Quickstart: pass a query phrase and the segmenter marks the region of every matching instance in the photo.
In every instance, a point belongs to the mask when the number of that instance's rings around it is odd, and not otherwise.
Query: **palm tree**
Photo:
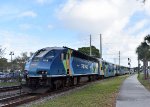
[[[144,70],[145,79],[149,78],[148,77],[148,73],[146,69],[148,65],[148,60],[149,62],[150,56],[149,47],[145,41],[143,42],[137,47],[136,52],[138,55],[138,60],[141,60],[143,62]]]
[[[149,46],[150,44],[150,34],[148,34],[144,39]]]
[[[149,46],[147,56],[148,54],[148,61],[150,61],[150,34],[148,34],[144,39],[148,46]]]

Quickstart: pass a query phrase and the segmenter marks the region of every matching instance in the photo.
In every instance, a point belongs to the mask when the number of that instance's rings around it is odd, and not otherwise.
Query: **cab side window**
[[[48,62],[48,61],[52,61],[52,59],[53,59],[55,55],[55,51],[54,50],[50,51],[44,58],[43,61]]]
[[[64,61],[66,58],[66,53],[64,53]]]
[[[66,53],[62,53],[61,56],[61,60],[66,60]]]
[[[61,53],[61,60],[64,60],[64,53]]]

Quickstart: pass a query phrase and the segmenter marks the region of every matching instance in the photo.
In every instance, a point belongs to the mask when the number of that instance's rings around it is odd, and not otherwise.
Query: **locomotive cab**
[[[42,87],[48,87],[52,85],[50,84],[49,83],[51,76],[52,72],[51,67],[53,65],[53,61],[56,60],[59,53],[60,52],[56,52],[58,51],[52,48],[44,48],[46,49],[42,49],[36,52],[29,60],[26,64],[25,69],[26,85],[32,89],[38,89]]]
[[[41,77],[48,74],[48,70],[50,69],[50,66],[52,62],[53,61],[55,56],[55,52],[54,50],[50,50],[50,51],[45,49],[41,49],[43,50],[40,50],[37,52],[35,54],[27,63],[25,69],[29,77]]]

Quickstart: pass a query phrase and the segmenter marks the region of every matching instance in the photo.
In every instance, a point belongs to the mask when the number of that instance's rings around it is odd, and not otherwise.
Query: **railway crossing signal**
[[[130,62],[131,64],[131,59],[129,57],[128,59],[128,63],[129,67],[131,65]]]
[[[131,64],[131,60],[132,59],[128,58],[128,62],[129,68],[129,75],[131,72],[130,73]]]

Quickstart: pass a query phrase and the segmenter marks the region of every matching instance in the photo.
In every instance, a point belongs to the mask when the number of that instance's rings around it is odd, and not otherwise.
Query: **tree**
[[[24,69],[25,64],[29,57],[27,56],[27,52],[24,52],[20,54],[22,55],[17,57],[13,60],[13,61],[14,66],[15,64],[14,69],[20,69],[22,72]]]
[[[99,58],[100,58],[100,54],[98,49],[94,46],[91,46],[92,54],[92,56]],[[78,51],[83,53],[87,55],[90,55],[90,47],[80,47],[82,48],[78,48]]]
[[[6,49],[3,49],[0,45],[0,58],[2,58],[4,54],[5,50]]]
[[[144,39],[147,44],[150,45],[150,34],[148,34]]]
[[[30,52],[30,56],[31,58],[34,53],[32,52]]]
[[[5,50],[6,49],[3,49],[0,45],[0,71],[4,71],[7,70],[7,59],[5,58],[3,58]]]
[[[141,60],[143,62],[144,70],[145,79],[149,78],[148,77],[148,73],[147,70],[148,62],[150,59],[150,55],[149,46],[146,42],[147,39],[148,41],[150,36],[148,35],[144,38],[144,42],[143,42],[137,47],[136,52],[138,56],[138,60]]]
[[[0,58],[0,71],[6,71],[7,69],[8,63],[6,58]]]

